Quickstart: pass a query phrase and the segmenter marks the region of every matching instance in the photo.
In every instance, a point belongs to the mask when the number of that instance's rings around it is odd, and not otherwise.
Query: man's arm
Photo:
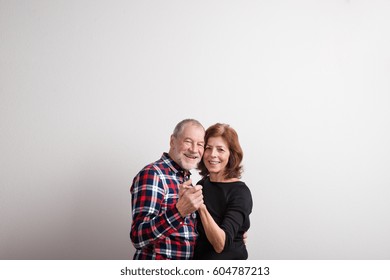
[[[169,205],[166,211],[162,212],[161,210],[165,195],[165,191],[160,178],[154,170],[146,170],[140,172],[134,179],[131,189],[132,201],[132,214],[133,220],[130,235],[132,241],[135,247],[138,249],[148,245],[156,240],[167,236],[176,231],[184,220],[181,216],[176,207],[175,204]]]

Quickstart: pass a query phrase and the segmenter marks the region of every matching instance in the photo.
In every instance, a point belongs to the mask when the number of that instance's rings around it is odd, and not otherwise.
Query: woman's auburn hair
[[[205,133],[205,149],[209,138],[214,137],[222,137],[226,141],[230,153],[228,163],[225,168],[224,175],[225,179],[240,178],[243,171],[242,162],[243,156],[243,152],[239,142],[238,135],[237,133],[230,125],[221,123],[216,123],[208,128]],[[203,157],[198,166],[198,169],[201,171],[198,173],[204,177],[209,175],[209,172],[204,164]]]

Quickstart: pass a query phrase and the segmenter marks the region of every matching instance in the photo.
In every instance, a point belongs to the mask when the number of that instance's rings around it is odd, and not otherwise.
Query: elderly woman
[[[241,163],[243,158],[243,153],[235,130],[226,124],[217,123],[206,130],[205,139],[205,149],[203,158],[199,165],[200,174],[204,177],[197,183],[203,187],[204,204],[199,208],[197,217],[197,227],[199,235],[195,248],[194,259],[248,259],[248,253],[243,238],[243,234],[250,228],[250,223],[249,216],[252,210],[252,198],[250,190],[244,182],[240,180],[242,171]]]

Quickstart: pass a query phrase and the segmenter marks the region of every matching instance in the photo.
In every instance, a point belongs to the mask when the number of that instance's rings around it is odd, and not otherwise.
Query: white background
[[[134,251],[129,239],[131,219],[129,187],[134,176],[145,165],[159,158],[169,147],[169,136],[178,121],[189,117],[198,119],[207,127],[217,122],[228,123],[237,130],[244,152],[244,180],[251,189],[254,202],[248,248],[250,259],[390,259],[390,131],[390,1],[342,0],[320,1],[299,0],[263,1],[132,1],[60,0],[20,1],[0,0],[0,259],[131,259]]]

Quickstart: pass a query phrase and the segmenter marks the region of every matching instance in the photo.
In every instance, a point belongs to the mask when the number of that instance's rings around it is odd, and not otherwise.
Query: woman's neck
[[[210,181],[213,182],[235,182],[240,180],[237,178],[224,178],[226,177],[220,174],[210,174],[209,177]]]

